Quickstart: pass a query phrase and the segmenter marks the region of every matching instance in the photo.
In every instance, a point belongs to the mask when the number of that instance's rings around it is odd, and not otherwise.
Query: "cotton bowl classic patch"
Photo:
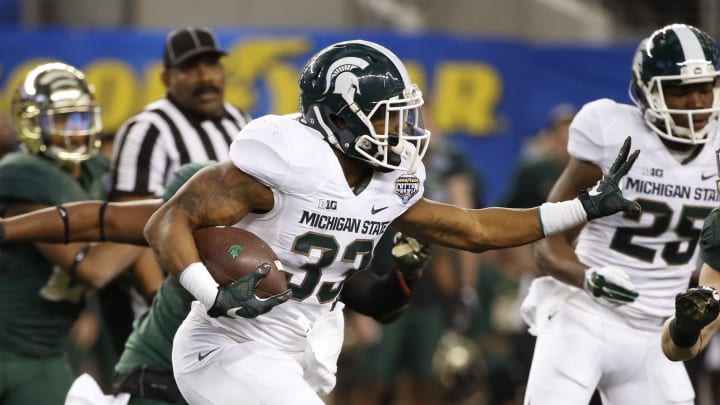
[[[403,204],[407,204],[412,197],[418,193],[420,186],[420,180],[415,175],[405,174],[397,178],[395,182],[395,192],[401,199]]]

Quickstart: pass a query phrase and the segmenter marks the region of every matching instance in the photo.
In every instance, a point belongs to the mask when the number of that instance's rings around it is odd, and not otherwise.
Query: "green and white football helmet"
[[[398,57],[386,48],[368,41],[354,40],[335,44],[321,50],[310,59],[303,69],[299,80],[301,113],[301,122],[319,131],[330,144],[348,156],[365,161],[382,171],[402,170],[413,173],[426,152],[429,142],[430,132],[424,128],[421,111],[423,100],[422,93],[410,80],[407,70]],[[384,131],[376,132],[371,121],[379,114],[384,114]],[[399,127],[401,131],[394,131],[393,127]]]
[[[98,153],[101,142],[100,135],[102,130],[101,111],[95,99],[93,87],[86,81],[84,74],[74,67],[63,63],[56,62],[39,65],[29,72],[14,93],[11,108],[19,139],[28,151],[35,154],[43,154],[60,163],[67,164],[75,164],[89,158]]]
[[[630,96],[643,113],[644,119],[651,129],[662,137],[671,141],[686,144],[699,144],[707,142],[710,128],[717,125],[717,119],[720,108],[720,83],[717,79],[720,74],[720,53],[713,39],[707,34],[692,26],[684,24],[672,24],[655,31],[652,35],[641,42],[636,51],[632,66],[633,70],[632,89]],[[698,83],[713,83],[713,102],[711,108],[693,109],[672,109],[667,106],[663,90],[664,85],[684,85]],[[704,128],[696,129],[693,125],[679,126],[671,116],[687,115],[687,122],[692,123],[694,114],[711,114]]]

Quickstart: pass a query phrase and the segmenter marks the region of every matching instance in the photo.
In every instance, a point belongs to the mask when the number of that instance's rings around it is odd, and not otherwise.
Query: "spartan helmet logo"
[[[370,63],[358,57],[344,57],[334,62],[328,69],[330,73],[326,78],[326,83],[324,91],[325,95],[329,91],[332,81],[335,81],[333,93],[341,95],[348,104],[353,104],[356,90],[359,94],[359,86],[358,77],[350,71],[356,68],[365,69]]]

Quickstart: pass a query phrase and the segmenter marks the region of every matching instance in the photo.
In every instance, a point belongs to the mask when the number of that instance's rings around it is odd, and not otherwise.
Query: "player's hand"
[[[678,329],[682,332],[687,333],[700,331],[707,325],[717,318],[720,311],[720,295],[714,288],[705,286],[700,286],[688,289],[685,293],[677,294],[675,302],[675,321]]]
[[[587,221],[606,216],[622,211],[637,213],[641,213],[641,207],[637,202],[625,199],[623,196],[619,186],[621,178],[625,176],[634,163],[640,151],[636,150],[628,157],[631,144],[631,138],[627,137],[615,161],[607,174],[591,189],[582,191],[578,196],[587,214]]]
[[[394,264],[396,268],[404,277],[413,278],[418,277],[430,259],[430,245],[399,232],[394,235],[393,246],[391,252]]]
[[[257,268],[255,272],[248,274],[224,287],[218,287],[218,292],[212,307],[208,311],[208,315],[212,317],[226,316],[233,318],[254,318],[260,315],[268,312],[274,307],[287,301],[291,296],[291,290],[266,298],[258,298],[255,294],[255,288],[267,275],[271,269],[270,263],[262,263]]]
[[[615,266],[606,266],[604,267],[596,267],[590,268],[585,271],[583,286],[584,290],[593,297],[597,299],[602,303],[607,303],[611,305],[620,305],[633,302],[639,295],[626,272],[620,268]]]

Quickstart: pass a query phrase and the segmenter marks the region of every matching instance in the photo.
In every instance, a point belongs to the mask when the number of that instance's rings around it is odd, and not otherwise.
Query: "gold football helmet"
[[[95,100],[93,87],[87,82],[83,73],[69,65],[57,62],[39,65],[30,71],[13,95],[11,108],[18,136],[25,148],[33,154],[43,154],[61,163],[76,164],[91,157],[97,153],[101,144],[100,133],[102,131],[101,110]]]
[[[447,330],[439,341],[432,360],[432,370],[445,397],[454,401],[459,401],[478,396],[482,396],[486,389],[485,382],[487,375],[486,367],[482,353],[477,343],[465,336],[453,330]]]

